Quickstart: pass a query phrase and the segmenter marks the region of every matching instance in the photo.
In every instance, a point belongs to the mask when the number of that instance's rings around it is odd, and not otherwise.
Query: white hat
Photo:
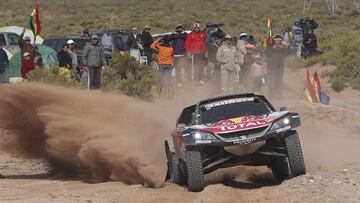
[[[71,39],[69,40],[68,40],[66,44],[68,45],[71,44],[75,44],[75,42]]]
[[[225,37],[225,39],[233,39],[231,35],[229,34],[228,33]]]
[[[241,33],[240,33],[239,37],[244,37],[248,36],[248,34],[244,32],[243,32]]]

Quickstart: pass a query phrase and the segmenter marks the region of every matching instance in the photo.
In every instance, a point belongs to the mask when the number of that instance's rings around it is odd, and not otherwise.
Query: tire
[[[177,157],[175,153],[171,153],[169,159],[170,163],[169,170],[170,174],[170,178],[171,182],[172,182],[179,185],[185,185],[186,183],[186,175],[181,169],[178,162]]]
[[[288,164],[287,159],[286,157],[281,157],[283,158],[276,159],[272,161],[271,161],[270,165],[269,165],[272,171],[273,175],[277,181],[282,182],[286,179],[288,179],[290,175],[289,168]]]
[[[187,172],[187,178],[188,190],[192,192],[198,192],[202,191],[205,187],[205,184],[203,170],[202,164],[201,153],[197,151],[187,151],[186,153],[185,151],[185,156]]]
[[[285,146],[289,163],[291,174],[294,177],[305,174],[306,173],[306,169],[302,151],[300,140],[298,135],[296,131],[291,131],[286,136],[284,140],[285,142]]]

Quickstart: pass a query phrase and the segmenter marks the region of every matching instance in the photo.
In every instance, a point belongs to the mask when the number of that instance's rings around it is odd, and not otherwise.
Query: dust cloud
[[[91,182],[112,181],[121,181],[128,184],[140,184],[151,187],[160,187],[164,179],[165,169],[165,156],[163,152],[163,138],[169,135],[169,126],[165,127],[163,120],[165,111],[149,103],[143,102],[124,96],[104,93],[75,90],[52,86],[29,84],[11,85],[1,85],[0,90],[0,127],[10,131],[13,136],[8,142],[6,147],[8,151],[20,153],[27,156],[44,158],[50,160],[55,171],[77,173],[87,181]]]

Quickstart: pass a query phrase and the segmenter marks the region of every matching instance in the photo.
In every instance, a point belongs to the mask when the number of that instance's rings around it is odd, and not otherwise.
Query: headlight
[[[270,129],[273,130],[274,130],[286,127],[290,125],[291,123],[291,119],[290,117],[286,117],[282,119],[273,124],[272,128]]]
[[[216,139],[211,133],[201,132],[192,132],[191,134],[194,139],[197,140],[211,140]]]

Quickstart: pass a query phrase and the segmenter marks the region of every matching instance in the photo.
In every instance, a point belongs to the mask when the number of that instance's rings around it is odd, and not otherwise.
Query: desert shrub
[[[102,80],[102,85],[103,89],[108,90],[119,90],[125,94],[131,96],[135,96],[144,99],[151,100],[153,97],[152,87],[157,84],[156,83],[155,75],[153,71],[150,66],[141,65],[132,57],[128,54],[121,56],[115,53],[109,63],[109,67],[103,71]]]
[[[332,80],[331,86],[334,91],[339,92],[340,92],[345,89],[345,80],[344,80],[340,78],[334,78],[336,79]]]
[[[35,82],[39,82],[51,84],[52,84],[75,87],[83,87],[75,78],[75,73],[73,70],[71,73],[71,78],[68,78],[63,75],[59,73],[60,67],[56,64],[52,64],[49,70],[41,67],[36,67],[34,70],[30,71],[27,75],[29,81]]]

